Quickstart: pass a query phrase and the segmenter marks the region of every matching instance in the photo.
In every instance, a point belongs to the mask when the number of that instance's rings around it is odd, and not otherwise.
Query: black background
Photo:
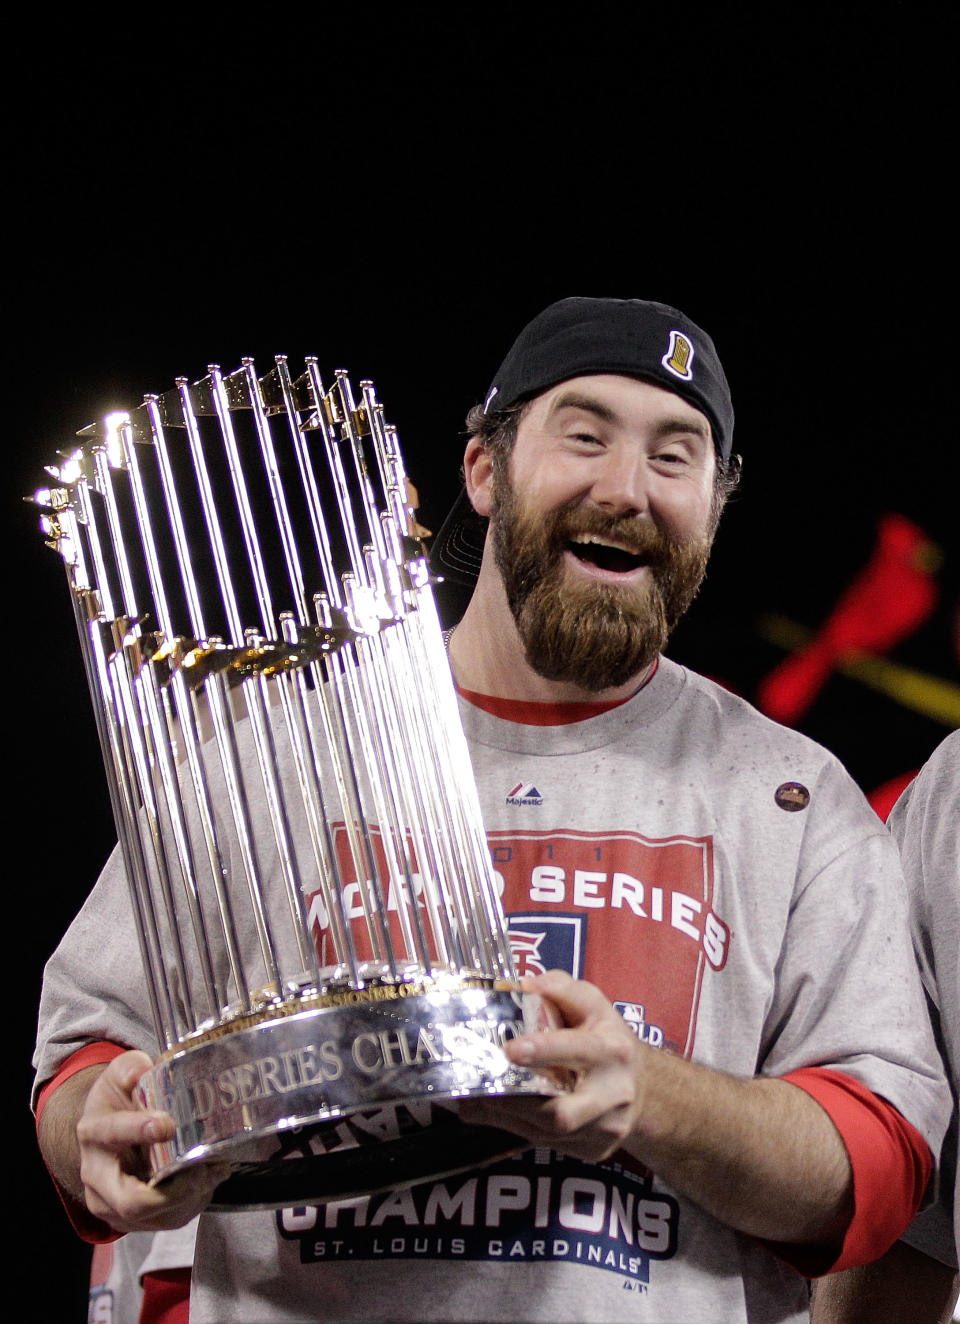
[[[938,612],[893,654],[900,663],[956,682],[954,615],[958,584],[955,286],[953,6],[919,4],[675,7],[596,4],[562,18],[554,6],[410,5],[241,11],[217,7],[154,13],[150,27],[28,15],[7,37],[6,423],[8,547],[9,838],[12,963],[26,975],[17,1003],[11,1123],[20,1232],[42,1257],[25,1294],[39,1319],[82,1319],[84,1263],[36,1158],[24,1099],[41,965],[89,888],[113,836],[60,563],[36,533],[36,513],[19,499],[43,482],[42,467],[86,422],[218,363],[230,370],[245,356],[317,354],[323,371],[374,377],[421,491],[423,521],[436,529],[456,491],[463,422],[519,327],[550,300],[570,294],[639,295],[679,305],[714,335],[733,387],[745,482],[723,521],[708,583],[670,652],[748,695],[782,655],[759,634],[759,618],[774,611],[814,630],[870,553],[879,515],[894,510],[918,522],[943,552]],[[803,726],[837,751],[866,790],[921,763],[948,728],[848,678],[833,676]]]

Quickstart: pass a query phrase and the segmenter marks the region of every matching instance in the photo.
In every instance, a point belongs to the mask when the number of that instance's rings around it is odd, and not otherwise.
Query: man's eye
[[[598,446],[603,444],[599,438],[592,434],[584,433],[576,433],[571,435],[573,440],[589,445]]]
[[[689,461],[689,456],[683,451],[664,451],[657,454],[654,458],[658,461],[673,466],[686,465]]]

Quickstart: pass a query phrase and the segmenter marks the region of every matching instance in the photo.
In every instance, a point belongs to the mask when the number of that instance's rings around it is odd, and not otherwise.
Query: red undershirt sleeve
[[[192,1269],[187,1267],[145,1273],[142,1280],[143,1296],[138,1324],[189,1324],[189,1300]]]
[[[69,1078],[81,1070],[96,1064],[107,1063],[128,1050],[122,1046],[106,1041],[99,1041],[85,1045],[65,1059],[55,1075],[44,1084],[38,1096],[36,1111],[36,1121],[38,1125],[44,1109],[55,1090]],[[107,1224],[89,1214],[85,1207],[76,1200],[58,1184],[50,1174],[73,1228],[82,1239],[93,1244],[102,1244],[117,1240],[122,1235]]]
[[[931,1152],[920,1132],[891,1104],[848,1075],[825,1068],[803,1068],[781,1078],[804,1090],[828,1113],[847,1150],[853,1172],[854,1210],[839,1255],[826,1260],[824,1250],[809,1246],[789,1246],[778,1243],[766,1243],[773,1252],[806,1276],[813,1277],[869,1263],[880,1257],[899,1238],[919,1208],[933,1168]]]

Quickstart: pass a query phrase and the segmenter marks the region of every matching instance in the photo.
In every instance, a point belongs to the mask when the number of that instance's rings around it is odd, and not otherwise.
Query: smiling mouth
[[[588,534],[569,540],[565,547],[577,560],[604,571],[623,574],[636,570],[648,564],[647,559],[614,542]]]

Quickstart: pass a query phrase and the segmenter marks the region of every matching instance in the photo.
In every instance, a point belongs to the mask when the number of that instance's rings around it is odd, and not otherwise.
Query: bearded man
[[[563,299],[523,329],[470,422],[462,496],[438,538],[435,556],[446,572],[477,579],[469,605],[448,643],[516,963],[528,987],[554,1002],[562,1027],[512,1040],[505,1051],[519,1064],[566,1073],[574,1088],[549,1100],[495,1099],[460,1104],[467,1120],[505,1127],[530,1141],[527,1153],[465,1177],[308,1210],[201,1216],[190,1309],[191,1321],[371,1320],[790,1321],[808,1318],[808,1276],[866,1261],[893,1243],[921,1202],[951,1106],[911,952],[896,849],[845,772],[827,752],[662,655],[671,630],[697,594],[726,494],[736,477],[730,392],[711,338],[676,309],[643,300]],[[48,1162],[63,1187],[104,1225],[123,1231],[181,1224],[206,1202],[217,1179],[190,1173],[156,1189],[138,1180],[137,1147],[169,1132],[169,1118],[132,1109],[131,1088],[147,1059],[128,1052],[51,1091],[40,1129]],[[46,1081],[82,1037],[58,1021],[54,992],[119,1001],[118,989],[97,989],[84,940],[68,937],[50,971],[37,1078]]]

